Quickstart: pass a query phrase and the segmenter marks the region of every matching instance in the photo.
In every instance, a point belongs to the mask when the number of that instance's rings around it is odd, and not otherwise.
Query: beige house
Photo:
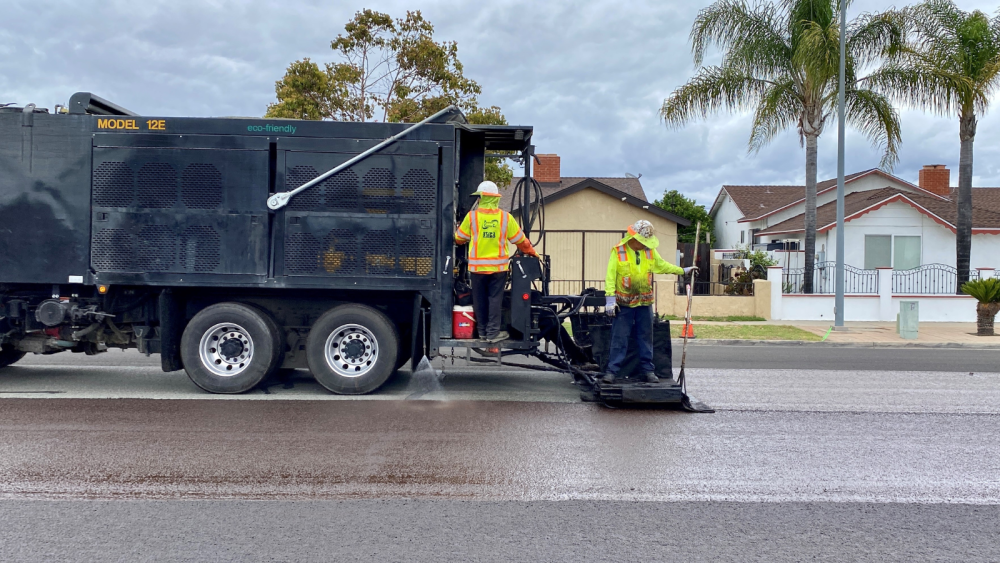
[[[552,292],[573,294],[589,287],[604,289],[604,279],[611,250],[623,237],[628,226],[641,218],[651,222],[660,241],[659,254],[672,263],[676,261],[677,225],[688,226],[689,221],[650,204],[637,177],[561,177],[560,156],[553,154],[538,154],[532,175],[541,187],[544,201],[546,235],[538,246],[539,252],[552,256]],[[510,209],[511,189],[504,192],[501,208]],[[667,282],[667,276],[659,276],[661,282]]]

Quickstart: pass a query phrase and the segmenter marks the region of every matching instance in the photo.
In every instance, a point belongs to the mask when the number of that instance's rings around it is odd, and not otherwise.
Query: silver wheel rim
[[[370,330],[360,325],[354,324],[347,324],[336,329],[328,336],[325,346],[325,357],[328,365],[334,372],[343,377],[352,378],[361,377],[370,371],[375,366],[379,355],[378,342]]]
[[[250,365],[253,359],[254,349],[253,340],[246,329],[233,323],[224,323],[213,326],[204,333],[199,346],[200,357],[204,366],[214,374],[223,377],[232,377],[244,372]]]

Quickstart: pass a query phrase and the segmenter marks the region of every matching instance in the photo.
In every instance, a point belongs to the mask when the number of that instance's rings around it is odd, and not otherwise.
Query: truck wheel
[[[385,383],[395,370],[399,346],[399,337],[395,326],[384,314],[373,308],[361,305],[342,305],[323,314],[311,328],[306,345],[307,362],[312,373],[319,383],[332,392],[340,394],[364,394],[375,390]]]
[[[277,344],[278,338],[274,331],[276,324],[268,315],[255,307],[237,303],[220,303],[205,308],[189,322],[183,333],[181,341],[181,355],[185,370],[192,381],[204,390],[214,393],[242,393],[252,388],[279,366],[280,348]]]
[[[287,346],[286,341],[286,336],[283,327],[276,322],[271,314],[262,308],[255,305],[245,305],[248,307],[255,309],[264,319],[268,326],[269,331],[273,338],[273,342],[276,352],[274,363],[268,371],[268,375],[275,374],[284,361]]]
[[[25,352],[21,352],[8,345],[2,345],[0,348],[0,368],[4,368],[17,362],[25,356]]]

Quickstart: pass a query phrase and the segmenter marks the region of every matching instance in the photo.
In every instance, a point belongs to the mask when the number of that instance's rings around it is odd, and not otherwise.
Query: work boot
[[[488,337],[487,340],[488,342],[493,343],[501,342],[509,338],[509,333],[506,331],[501,331],[492,337]]]
[[[645,382],[652,383],[658,383],[660,380],[655,374],[654,372],[646,372],[643,377],[644,377]]]
[[[607,384],[613,384],[616,378],[616,374],[608,372],[603,375],[600,380],[601,382]]]

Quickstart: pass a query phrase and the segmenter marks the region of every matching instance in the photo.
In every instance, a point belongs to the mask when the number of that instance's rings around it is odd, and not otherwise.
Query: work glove
[[[613,317],[616,315],[617,307],[616,300],[616,296],[606,296],[605,312],[608,316]]]
[[[691,276],[693,272],[696,275],[699,270],[700,269],[696,266],[689,266],[691,267],[687,267],[683,268],[683,272],[685,276]]]

